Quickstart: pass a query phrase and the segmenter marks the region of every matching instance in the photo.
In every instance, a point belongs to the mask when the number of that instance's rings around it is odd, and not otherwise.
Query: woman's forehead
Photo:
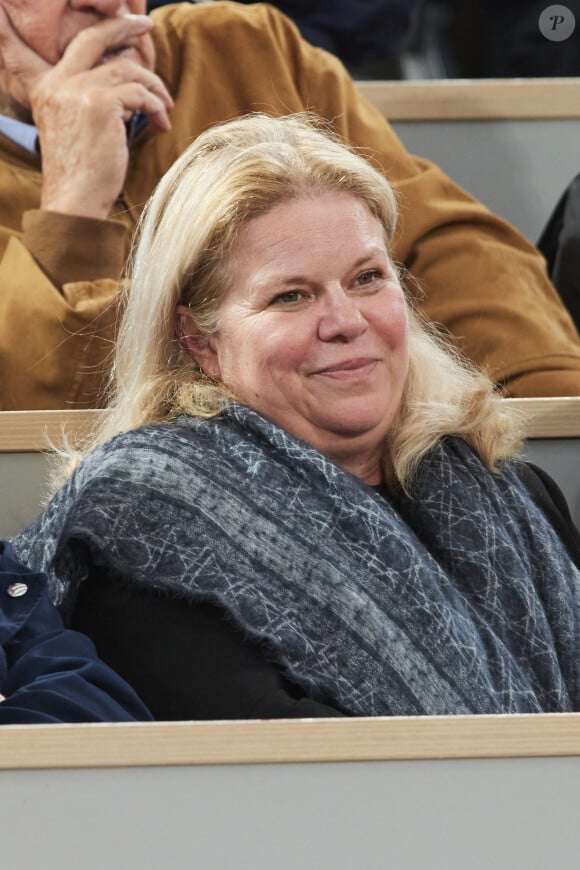
[[[284,246],[299,253],[307,253],[318,239],[324,240],[327,244],[337,237],[344,243],[343,235],[352,243],[372,243],[384,247],[384,228],[363,200],[347,193],[330,191],[311,197],[296,198],[279,203],[266,213],[250,219],[243,228],[238,238],[238,249],[246,250],[250,247],[266,250],[271,246]]]

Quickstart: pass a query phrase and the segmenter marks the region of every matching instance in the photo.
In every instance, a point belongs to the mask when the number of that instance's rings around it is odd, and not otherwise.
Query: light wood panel
[[[63,431],[69,433],[72,437],[85,432],[98,421],[101,411],[10,411],[0,413],[0,452],[32,452],[49,450],[51,444],[57,446],[61,444]],[[555,437],[580,437],[580,397],[560,398],[509,399],[505,400],[522,411],[526,420],[526,435],[530,438]]]
[[[529,118],[580,118],[580,78],[553,78],[551,79],[441,80],[377,81],[356,82],[359,89],[381,112],[389,121],[418,120],[504,119],[509,120]]]
[[[62,411],[14,411],[0,412],[0,452],[33,452],[50,450],[52,446],[62,446],[63,432],[73,438],[86,432],[96,423],[101,412],[97,411],[64,410]]]
[[[508,399],[504,401],[520,410],[525,420],[525,432],[527,438],[536,439],[540,438],[575,437],[580,437],[580,397],[561,398],[542,398]]]
[[[3,726],[0,732],[0,769],[157,766],[213,764],[281,763],[383,760],[573,756],[580,756],[580,714],[546,714],[540,715],[366,718],[349,720],[277,720],[38,726]]]

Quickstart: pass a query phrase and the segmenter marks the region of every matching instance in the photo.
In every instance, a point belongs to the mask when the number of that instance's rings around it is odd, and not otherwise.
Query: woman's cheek
[[[299,318],[293,316],[292,321],[288,320],[272,328],[268,336],[263,338],[270,366],[277,368],[291,369],[299,366],[300,362],[307,356],[312,345],[311,326],[307,323],[302,323]]]
[[[391,342],[395,347],[408,341],[409,322],[408,320],[407,305],[401,293],[401,297],[394,305],[389,320],[388,327]]]

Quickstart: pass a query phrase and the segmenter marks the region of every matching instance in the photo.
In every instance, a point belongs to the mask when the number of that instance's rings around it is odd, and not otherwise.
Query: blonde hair
[[[396,197],[384,176],[353,150],[342,144],[323,122],[306,114],[275,118],[256,113],[213,127],[198,137],[166,173],[143,212],[130,261],[129,280],[123,301],[124,311],[116,347],[108,407],[98,431],[85,446],[87,450],[118,434],[152,422],[168,421],[183,412],[206,417],[217,414],[231,397],[224,386],[205,377],[176,336],[174,329],[175,308],[180,303],[188,306],[198,327],[209,336],[217,328],[219,303],[232,284],[232,250],[243,227],[255,217],[265,214],[284,201],[331,192],[347,193],[363,201],[384,228],[386,245],[390,246],[397,221]],[[517,449],[520,439],[517,425],[494,393],[490,380],[450,350],[416,312],[410,309],[409,370],[402,403],[385,447],[399,484],[406,486],[421,457],[445,434],[459,434],[475,448],[490,468]],[[72,459],[73,468],[81,454]]]

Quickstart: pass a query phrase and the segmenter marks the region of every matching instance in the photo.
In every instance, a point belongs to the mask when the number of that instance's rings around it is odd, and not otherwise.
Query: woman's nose
[[[360,309],[360,300],[347,294],[341,286],[327,289],[322,301],[319,324],[318,328],[319,338],[324,341],[341,340],[350,341],[362,334],[367,328],[367,321]]]

